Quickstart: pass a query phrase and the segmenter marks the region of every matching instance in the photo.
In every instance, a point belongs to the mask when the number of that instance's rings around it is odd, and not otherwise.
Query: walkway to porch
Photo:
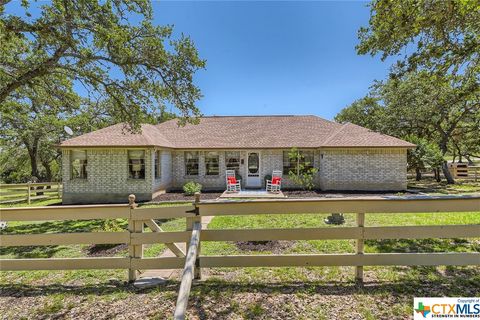
[[[221,198],[286,198],[286,197],[281,191],[277,193],[273,193],[262,190],[250,189],[248,190],[242,190],[239,192],[229,192],[225,191],[220,197]]]

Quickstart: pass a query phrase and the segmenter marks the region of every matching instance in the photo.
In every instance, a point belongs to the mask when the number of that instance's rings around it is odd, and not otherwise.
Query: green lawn
[[[293,318],[308,319],[404,319],[412,317],[413,296],[478,296],[480,292],[480,267],[365,267],[365,286],[355,285],[353,267],[313,267],[306,268],[220,268],[203,270],[204,280],[194,285],[192,289],[189,312],[190,318],[211,319]],[[81,271],[44,271],[6,272],[0,273],[0,313],[8,318],[87,318],[104,319],[117,317],[166,319],[171,318],[179,282],[171,281],[157,288],[140,291],[127,284],[127,272],[123,270],[85,270]],[[202,242],[203,255],[277,253],[350,253],[354,251],[354,242],[347,240],[332,240],[328,241],[281,241],[264,251],[249,251],[234,242]],[[209,225],[209,229],[248,228],[300,228],[326,226],[323,221],[326,215],[299,214],[295,215],[230,216],[215,217]],[[366,242],[365,252],[438,252],[445,251],[468,252],[480,252],[480,239],[426,239],[422,240],[387,240]],[[366,226],[441,224],[480,224],[480,212],[464,213],[366,214]],[[84,221],[22,223],[10,223],[5,233],[22,233],[91,231],[126,227],[126,221],[118,218],[115,223],[98,220]],[[0,258],[55,257],[84,257],[89,246],[75,246],[19,247],[1,248]],[[185,219],[173,219],[159,222],[166,231],[183,230],[185,226]],[[166,248],[162,245],[145,246],[145,256],[156,256]],[[354,215],[346,214],[346,226],[354,226]],[[120,256],[128,254],[125,247],[110,254]]]
[[[24,206],[28,205],[27,202],[27,189],[20,187],[13,187],[9,188],[0,188],[0,202],[25,199],[19,202],[7,203],[1,205],[2,207],[15,206],[19,204]],[[61,203],[61,199],[58,198],[58,191],[49,191],[49,189],[42,190],[31,190],[31,197],[42,197],[37,199],[32,199],[32,204],[34,203],[39,206],[46,205],[51,203]],[[8,194],[8,193],[16,192],[13,194]],[[44,194],[37,194],[37,192]],[[55,200],[54,202],[51,200]]]
[[[466,180],[459,179],[455,180],[455,184],[448,184],[444,181],[438,182],[431,178],[423,178],[422,180],[418,181],[411,179],[408,180],[408,189],[415,189],[424,193],[433,195],[462,194],[480,193],[480,181]]]

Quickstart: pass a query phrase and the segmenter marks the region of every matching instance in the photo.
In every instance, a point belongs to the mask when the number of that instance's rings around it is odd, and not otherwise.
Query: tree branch
[[[33,79],[44,75],[50,72],[50,70],[60,59],[68,48],[65,44],[57,49],[53,55],[35,68],[28,71],[18,77],[13,81],[9,83],[0,90],[0,102],[3,102],[10,94],[12,92],[23,85],[27,83]]]

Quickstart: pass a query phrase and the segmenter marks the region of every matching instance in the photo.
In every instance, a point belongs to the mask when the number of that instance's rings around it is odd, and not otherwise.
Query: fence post
[[[364,231],[365,217],[365,213],[357,213],[356,221],[358,227],[361,227],[361,238],[356,240],[357,243],[356,252],[357,255],[363,255],[364,253]],[[356,272],[355,277],[356,281],[362,283],[363,281],[363,266],[356,266]]]
[[[31,204],[31,185],[29,181],[27,184],[28,191],[27,192],[27,203],[30,204]]]
[[[195,207],[196,217],[187,217],[186,220],[186,230],[188,231],[192,231],[195,222],[199,222],[201,226],[201,217],[197,215],[199,215],[199,210],[198,206],[197,206],[200,201],[200,193],[196,192],[194,196],[195,196],[194,205]],[[195,264],[194,275],[194,279],[201,279],[201,269],[200,269],[198,256],[200,255],[201,251],[201,241],[199,241],[197,252],[197,254]],[[190,245],[190,242],[186,242],[186,249],[187,251]]]
[[[143,233],[143,221],[139,220],[135,220],[132,216],[134,211],[137,206],[135,202],[135,195],[130,193],[129,197],[130,213],[130,217],[128,221],[128,229],[130,233],[130,241],[131,239],[131,233]],[[129,244],[129,255],[130,259],[139,258],[143,258],[143,244],[139,245],[133,245]],[[130,283],[136,280],[138,276],[138,271],[129,267],[129,273],[128,277]]]
[[[62,182],[58,182],[57,191],[59,200],[61,197],[61,191],[60,189],[62,184],[60,183]]]

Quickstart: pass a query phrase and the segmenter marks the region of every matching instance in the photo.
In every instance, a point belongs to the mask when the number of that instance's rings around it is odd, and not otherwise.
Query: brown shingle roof
[[[174,147],[162,134],[157,128],[156,126],[149,124],[143,124],[141,127],[141,133],[133,134],[127,130],[124,124],[120,123],[76,137],[65,141],[61,143],[60,147],[93,147],[116,146],[114,147],[123,146],[153,146]]]
[[[293,146],[302,147],[317,147],[339,125],[315,116],[240,116],[238,117],[208,117],[202,118],[199,124],[195,125],[190,124],[183,127],[178,127],[175,121],[168,121],[157,126],[165,135],[168,140],[174,142],[176,148],[289,148]]]
[[[66,141],[61,144],[62,147],[71,147],[130,146],[157,146],[182,149],[237,148],[286,148],[297,147],[302,148],[337,147],[410,147],[414,145],[402,140],[389,136],[373,132],[365,128],[348,123],[343,125],[314,116],[215,116],[201,118],[199,124],[195,125],[189,124],[180,128],[175,119],[156,125],[142,125],[142,134],[134,134],[125,132],[123,124],[119,124],[83,135]]]
[[[321,146],[326,147],[360,147],[358,146],[367,147],[408,147],[406,148],[414,147],[415,145],[403,140],[387,135],[375,132],[363,127],[350,123],[345,123],[332,134]]]

